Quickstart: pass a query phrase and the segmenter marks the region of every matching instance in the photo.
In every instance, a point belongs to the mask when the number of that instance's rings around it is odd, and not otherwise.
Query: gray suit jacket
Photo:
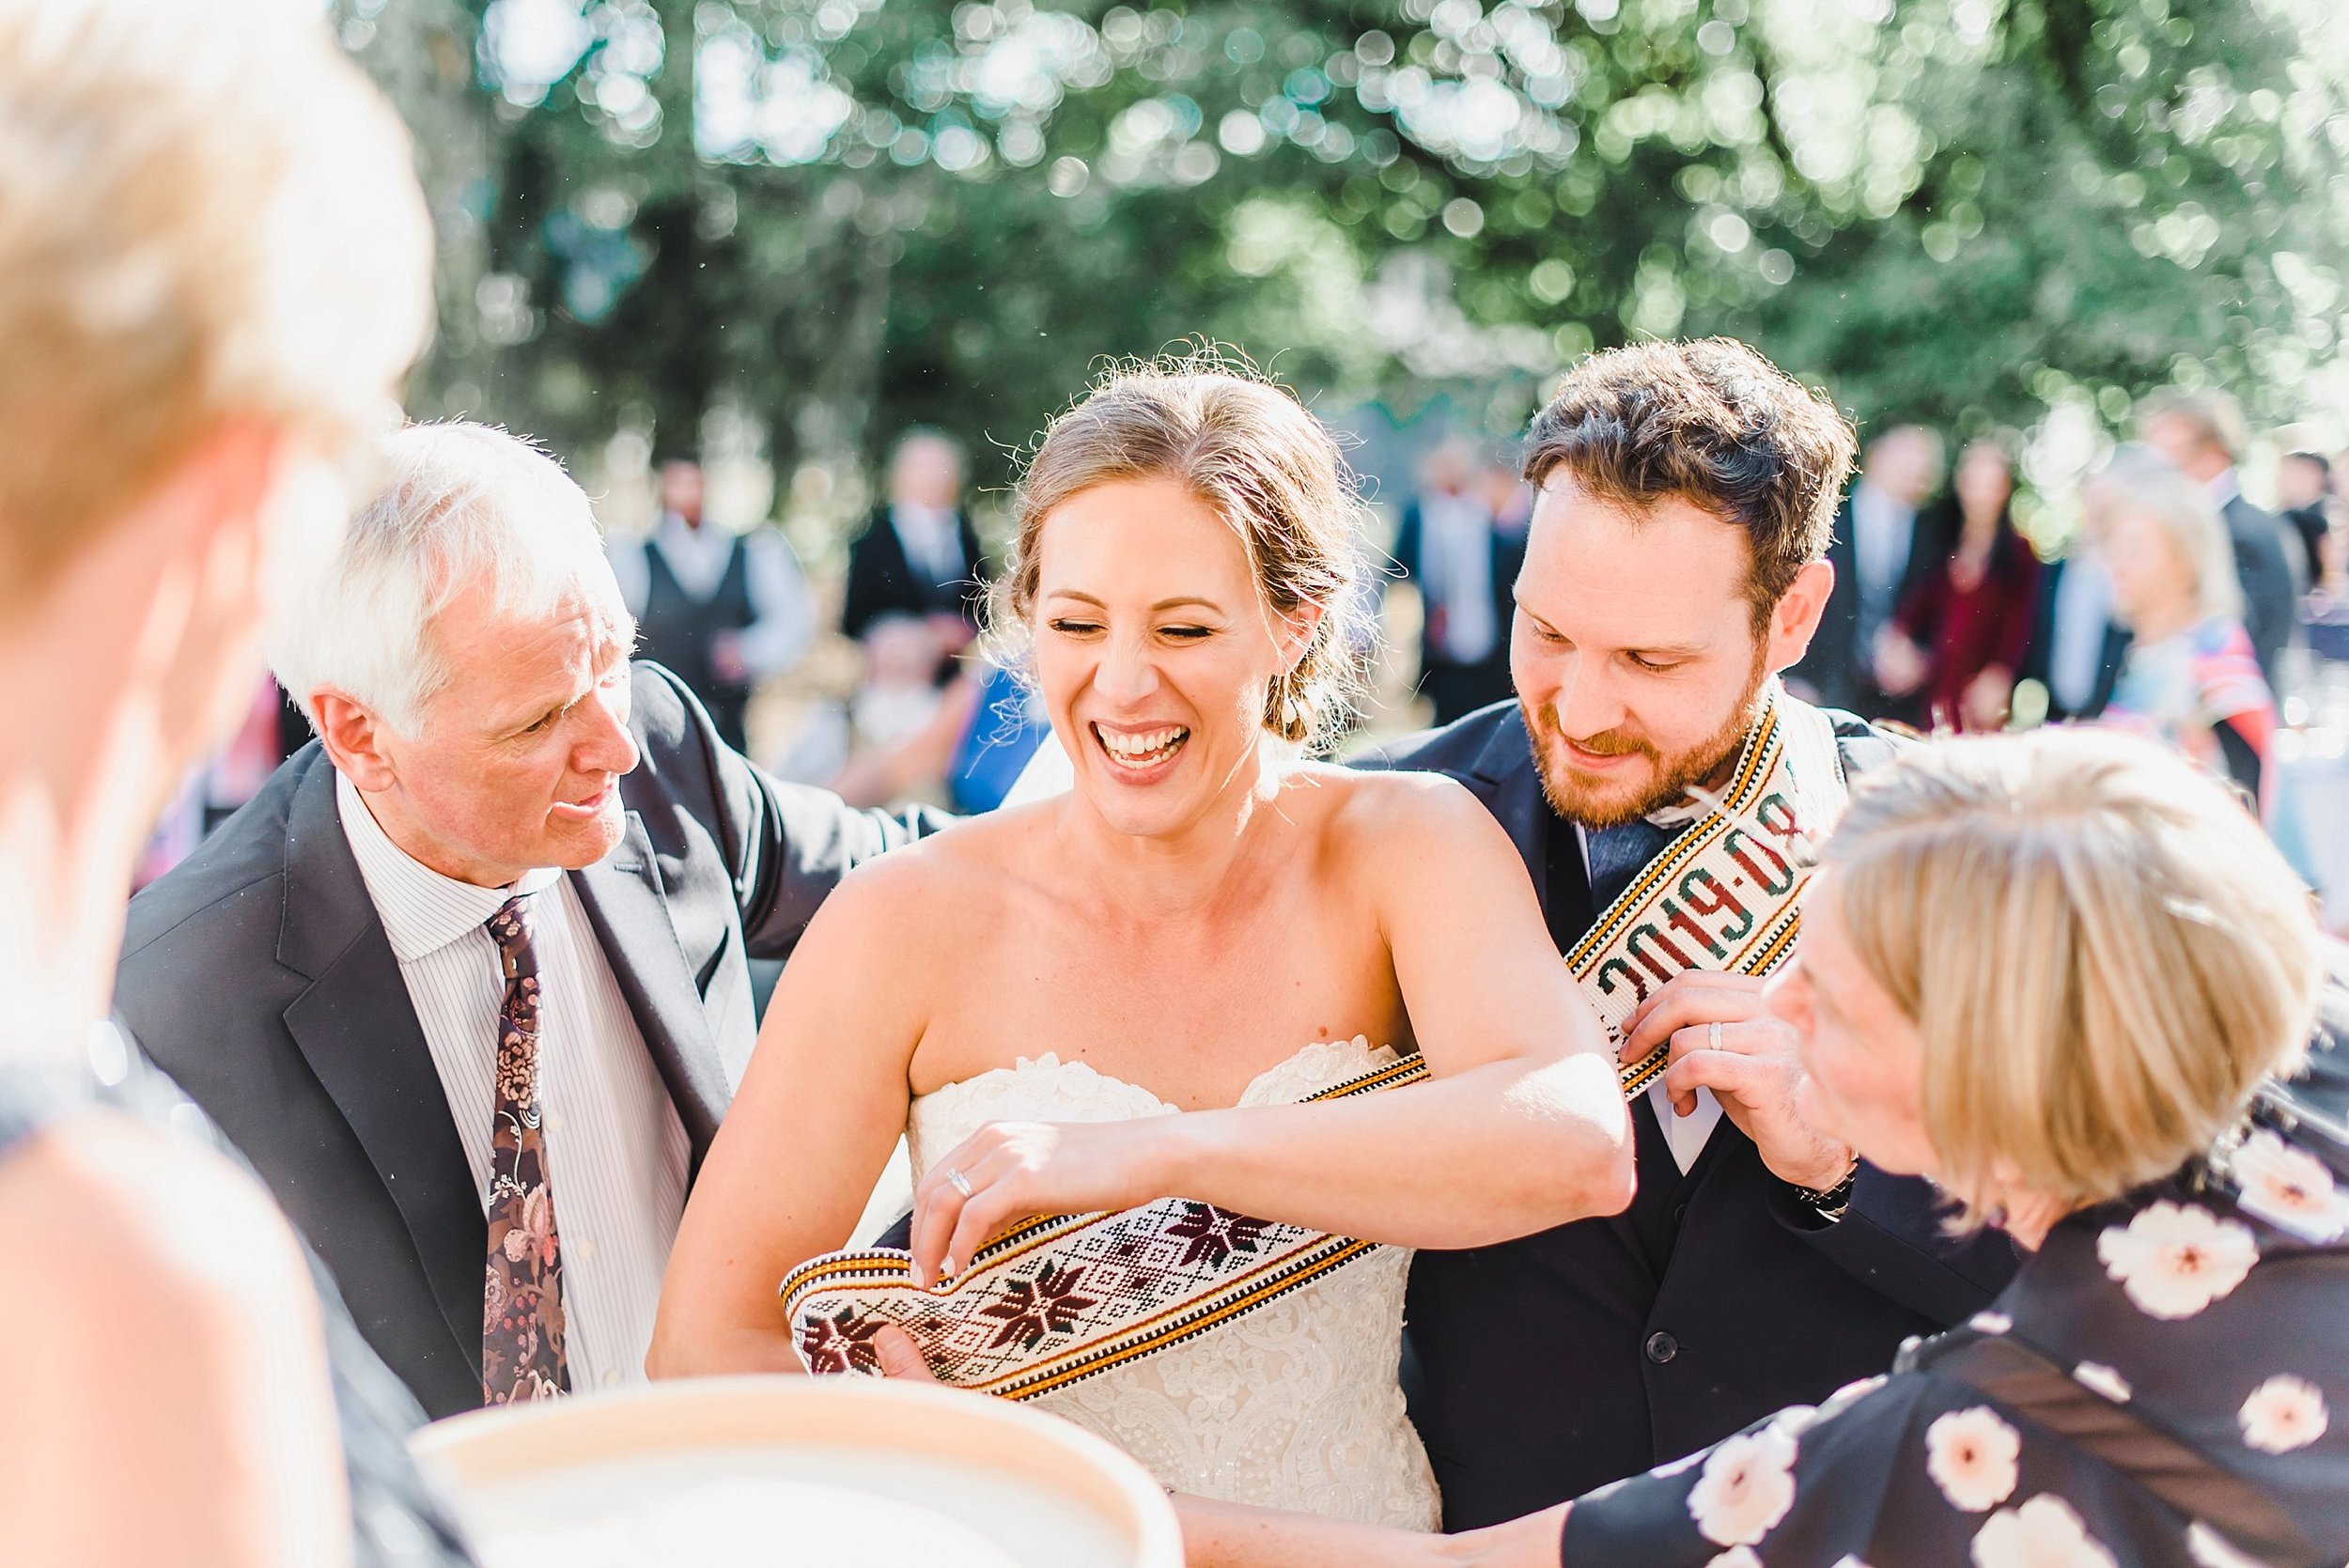
[[[331,764],[315,742],[287,761],[259,794],[184,863],[132,900],[116,995],[118,1014],[158,1063],[226,1129],[326,1264],[367,1339],[435,1418],[478,1405],[486,1219],[406,985],[340,825]],[[696,1171],[755,1043],[756,1018],[747,958],[785,956],[826,894],[848,868],[944,820],[854,811],[827,792],[775,781],[721,744],[700,705],[668,671],[643,662],[634,667],[631,727],[644,757],[620,784],[628,820],[622,844],[599,863],[569,874],[683,1124]]]

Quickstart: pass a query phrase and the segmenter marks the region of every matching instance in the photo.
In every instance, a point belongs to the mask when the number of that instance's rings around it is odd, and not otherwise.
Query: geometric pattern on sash
[[[953,1280],[929,1290],[913,1283],[910,1253],[894,1248],[825,1253],[798,1265],[782,1282],[779,1294],[801,1359],[811,1373],[879,1372],[870,1338],[883,1323],[895,1324],[923,1347],[936,1376],[954,1386],[1018,1400],[1030,1399],[1203,1334],[1374,1251],[1377,1244],[1236,1214],[1192,1200],[1171,1197],[1127,1210],[1032,1219],[990,1240]],[[1312,1102],[1348,1097],[1414,1082],[1427,1076],[1423,1061],[1412,1055],[1309,1096]]]

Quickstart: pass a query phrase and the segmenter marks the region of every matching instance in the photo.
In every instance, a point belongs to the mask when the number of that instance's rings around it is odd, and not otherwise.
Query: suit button
[[[1671,1362],[1677,1354],[1678,1346],[1675,1338],[1667,1332],[1658,1331],[1650,1335],[1644,1343],[1644,1353],[1651,1361],[1659,1365]]]
[[[1671,1212],[1671,1222],[1675,1227],[1679,1227],[1685,1221],[1689,1204],[1684,1202],[1675,1204]]]

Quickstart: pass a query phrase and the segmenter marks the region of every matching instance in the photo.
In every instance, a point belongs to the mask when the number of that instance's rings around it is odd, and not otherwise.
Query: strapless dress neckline
[[[1316,1041],[1252,1077],[1233,1107],[1290,1103],[1397,1059],[1392,1047],[1371,1047],[1365,1034],[1346,1039]],[[1018,1056],[1012,1066],[994,1068],[951,1082],[913,1099],[917,1105],[961,1093],[986,1094],[1024,1075],[1042,1075],[1065,1079],[1061,1093],[1075,1100],[1123,1099],[1136,1108],[1128,1115],[1179,1113],[1184,1110],[1143,1085],[1101,1071],[1081,1058],[1064,1062],[1055,1051],[1048,1051],[1034,1057]],[[1292,1092],[1299,1083],[1308,1084],[1301,1093]]]
[[[1163,1484],[1192,1495],[1420,1530],[1436,1529],[1440,1511],[1432,1471],[1407,1414],[1397,1378],[1408,1250],[1379,1246],[1350,1263],[1206,1334],[1039,1397],[1034,1403],[1127,1448]],[[1047,1051],[949,1084],[912,1100],[906,1134],[915,1181],[981,1126],[999,1121],[1096,1123],[1185,1113],[1146,1088]],[[1392,1063],[1397,1053],[1361,1037],[1314,1042],[1252,1079],[1237,1106],[1294,1103]]]

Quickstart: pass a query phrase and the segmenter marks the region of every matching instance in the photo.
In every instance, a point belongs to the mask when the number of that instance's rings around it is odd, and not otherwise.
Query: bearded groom
[[[1875,1172],[1792,1115],[1793,1040],[1759,1013],[1760,977],[1789,950],[1798,919],[1803,839],[1839,806],[1845,780],[1888,757],[1895,742],[1857,719],[1796,703],[1776,680],[1807,648],[1834,581],[1825,556],[1854,435],[1834,408],[1742,345],[1718,340],[1614,349],[1580,365],[1531,427],[1522,471],[1537,491],[1510,636],[1516,698],[1393,746],[1368,765],[1441,771],[1467,784],[1511,834],[1533,879],[1557,945],[1622,1038],[1636,1138],[1639,1192],[1629,1209],[1493,1247],[1418,1255],[1407,1313],[1417,1421],[1442,1487],[1447,1529],[1476,1528],[1531,1513],[1702,1448],[1781,1406],[1812,1402],[1888,1364],[1902,1339],[1948,1327],[1986,1304],[2015,1266],[2002,1238],[1945,1239],[1928,1187]]]

